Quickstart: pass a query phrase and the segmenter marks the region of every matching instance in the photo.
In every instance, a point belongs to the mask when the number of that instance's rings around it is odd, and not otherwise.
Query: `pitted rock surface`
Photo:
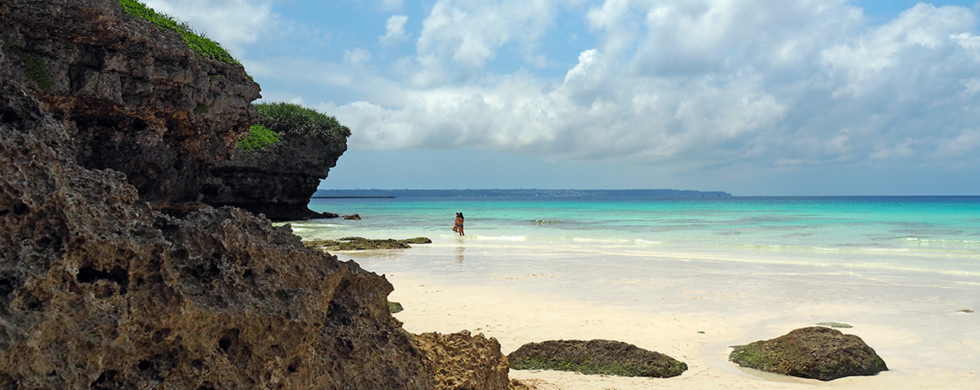
[[[114,78],[81,90],[103,93],[95,101],[80,97],[69,89],[71,58],[82,58],[87,47],[140,52],[161,34],[154,26],[122,16],[116,1],[11,1],[0,3],[0,37],[13,43],[0,46],[0,389],[302,389],[446,389],[446,383],[472,383],[474,388],[506,389],[506,371],[501,379],[497,342],[460,335],[465,344],[450,354],[469,358],[429,358],[440,347],[407,332],[388,312],[387,297],[393,287],[381,276],[361,269],[357,264],[305,248],[288,227],[273,227],[269,220],[240,209],[203,207],[171,216],[154,208],[186,201],[182,191],[143,186],[118,170],[92,166],[93,140],[140,140],[145,131],[156,132],[163,141],[131,150],[133,160],[150,159],[149,151],[181,153],[212,151],[228,153],[238,131],[218,127],[219,118],[240,118],[243,123],[252,115],[246,105],[213,118],[193,119],[178,112],[189,73],[176,71],[197,59],[173,68],[157,68],[159,56],[142,57],[144,68],[129,67],[126,74],[153,74],[151,83],[162,87],[142,94],[147,106],[130,106],[127,100],[110,107],[95,107],[108,101]],[[54,92],[44,92],[27,75],[20,53],[26,50],[45,57],[55,81]],[[168,175],[151,171],[155,178],[171,183],[199,174],[190,163]],[[125,133],[118,124],[141,119],[162,121]],[[206,96],[237,94],[235,84],[222,84]],[[160,113],[172,113],[179,126],[166,127]],[[216,139],[229,140],[228,149],[221,149]],[[87,118],[94,126],[81,126],[78,118]],[[455,371],[459,380],[444,378]]]
[[[175,32],[159,30],[154,24],[125,14],[116,0],[10,0],[0,3],[0,34],[15,65],[14,76],[28,80],[22,58],[37,58],[42,64],[51,84],[46,91],[36,82],[28,81],[25,86],[36,90],[35,95],[56,118],[64,123],[75,145],[73,150],[80,165],[92,169],[112,169],[126,174],[127,181],[137,188],[141,200],[149,202],[153,208],[180,214],[202,207],[200,200],[201,186],[208,176],[208,169],[218,161],[229,158],[238,141],[246,136],[250,125],[259,119],[250,102],[260,97],[258,84],[249,79],[241,66],[207,59],[192,51]]]

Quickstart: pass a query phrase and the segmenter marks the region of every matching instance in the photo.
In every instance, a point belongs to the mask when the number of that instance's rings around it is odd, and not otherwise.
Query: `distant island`
[[[448,190],[408,190],[359,189],[335,190],[318,190],[312,198],[462,198],[525,198],[529,197],[552,198],[560,198],[581,197],[585,198],[602,197],[643,197],[708,198],[733,197],[730,193],[719,191],[680,190],[668,189],[597,190],[551,189],[470,189]]]

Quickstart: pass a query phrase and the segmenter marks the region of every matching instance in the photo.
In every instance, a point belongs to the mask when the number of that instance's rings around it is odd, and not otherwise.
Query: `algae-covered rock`
[[[736,346],[728,358],[741,366],[779,374],[826,381],[849,376],[869,376],[888,369],[885,363],[860,337],[853,335],[846,335],[837,330],[825,327],[810,327],[795,330],[783,336],[774,339],[754,342],[744,346]]]
[[[364,250],[387,249],[408,249],[412,247],[408,244],[428,244],[433,242],[430,239],[423,237],[402,240],[388,239],[369,239],[361,237],[345,237],[338,240],[328,240],[316,239],[304,241],[304,244],[308,247],[329,251],[345,251]]]
[[[666,378],[680,375],[687,370],[687,365],[666,355],[646,350],[624,342],[605,340],[580,341],[576,340],[560,340],[525,344],[508,356],[511,369],[541,369],[579,372],[585,374],[601,374],[636,377],[651,377]]]

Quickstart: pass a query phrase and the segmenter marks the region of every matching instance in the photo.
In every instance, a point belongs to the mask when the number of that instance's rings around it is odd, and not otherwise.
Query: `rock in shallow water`
[[[621,376],[666,378],[680,375],[687,370],[687,365],[668,356],[619,341],[601,340],[582,341],[576,340],[553,340],[540,343],[528,343],[508,355],[511,369],[542,369],[579,372],[585,374],[604,374]]]
[[[771,340],[759,341],[743,346],[736,346],[728,358],[741,366],[779,374],[827,381],[848,376],[870,376],[888,370],[885,362],[860,337],[853,335],[846,335],[837,330],[824,327],[810,327],[795,330],[783,336]]]

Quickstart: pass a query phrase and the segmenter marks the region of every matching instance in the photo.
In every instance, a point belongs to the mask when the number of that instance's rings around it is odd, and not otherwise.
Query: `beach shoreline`
[[[909,339],[917,338],[898,327],[856,323],[852,329],[840,329],[846,333],[858,335],[879,352],[889,365],[891,370],[872,377],[849,377],[827,382],[775,375],[741,368],[727,361],[730,346],[783,335],[793,329],[814,325],[816,321],[769,321],[773,314],[763,310],[719,313],[652,312],[623,305],[602,304],[568,299],[547,293],[529,294],[519,286],[503,284],[495,286],[469,286],[408,273],[385,275],[395,288],[388,300],[400,302],[406,309],[395,315],[407,330],[414,333],[433,332],[452,333],[464,330],[498,339],[505,355],[526,343],[560,339],[577,340],[605,339],[621,341],[666,354],[687,363],[690,369],[678,378],[629,378],[540,370],[533,371],[511,370],[511,377],[542,389],[643,389],[647,388],[766,389],[852,388],[873,389],[934,389],[939,383],[943,389],[976,389],[980,384],[976,370],[936,367],[917,367],[915,362],[887,351],[901,350]],[[840,307],[841,314],[860,308]],[[830,315],[831,310],[820,315]]]
[[[385,203],[354,201],[337,204],[359,210],[366,219],[355,222],[301,222],[292,226],[301,237],[327,239],[357,235],[378,238],[432,237],[433,243],[402,250],[333,253],[389,278],[395,289],[388,299],[402,303],[405,310],[395,315],[408,331],[451,333],[466,330],[498,339],[506,355],[525,343],[564,339],[622,341],[687,362],[690,371],[671,379],[618,378],[545,371],[512,371],[512,377],[538,383],[542,389],[728,388],[735,389],[773,388],[980,389],[980,315],[964,311],[980,309],[980,239],[974,222],[978,210],[973,200],[864,198],[818,199],[785,198],[733,199],[722,201],[643,199],[625,201],[572,199],[532,200],[397,200]],[[885,360],[891,370],[872,377],[853,377],[826,382],[784,377],[745,370],[728,361],[729,347],[769,339],[824,322],[839,322],[853,326],[840,331],[860,337]],[[468,210],[468,236],[452,237],[446,217],[458,209]]]

